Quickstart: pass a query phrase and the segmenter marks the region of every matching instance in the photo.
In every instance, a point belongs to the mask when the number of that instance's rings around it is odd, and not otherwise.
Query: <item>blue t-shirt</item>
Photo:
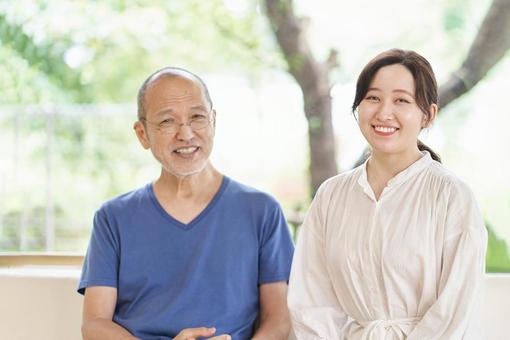
[[[259,284],[288,280],[293,252],[293,246],[285,219],[279,204],[271,196],[234,181],[225,176],[220,188],[208,206],[190,224],[184,224],[171,217],[157,201],[151,184],[106,202],[95,214],[93,230],[78,289],[82,295],[89,286],[109,286],[117,288],[118,298],[113,320],[143,340],[171,339],[184,328],[201,327],[216,327],[216,334],[229,333],[234,340],[250,339],[259,309]]]

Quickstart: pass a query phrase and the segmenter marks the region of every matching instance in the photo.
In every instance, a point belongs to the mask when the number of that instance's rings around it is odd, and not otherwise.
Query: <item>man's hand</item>
[[[198,328],[190,328],[182,330],[173,340],[195,340],[199,337],[210,337],[209,340],[231,340],[230,335],[224,334],[217,336],[211,337],[211,336],[215,334],[216,330],[214,327],[211,328],[202,327]]]

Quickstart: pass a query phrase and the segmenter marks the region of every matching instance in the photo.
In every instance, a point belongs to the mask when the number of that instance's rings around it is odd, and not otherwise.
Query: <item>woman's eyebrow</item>
[[[402,89],[396,89],[391,92],[403,93],[407,94],[412,97],[414,98],[414,94],[406,90]]]

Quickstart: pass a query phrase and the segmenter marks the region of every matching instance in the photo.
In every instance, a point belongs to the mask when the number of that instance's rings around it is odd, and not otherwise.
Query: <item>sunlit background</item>
[[[310,201],[308,128],[303,109],[302,92],[289,72],[261,3],[249,0],[171,1],[114,0],[94,1],[20,0],[0,2],[0,252],[54,251],[84,253],[89,238],[93,213],[104,200],[141,186],[159,176],[159,167],[150,154],[139,146],[132,129],[136,114],[136,92],[146,76],[157,69],[168,65],[184,67],[201,75],[208,85],[218,114],[213,163],[226,175],[271,193],[280,201],[289,217],[305,211]],[[341,1],[335,0],[295,0],[295,10],[306,30],[306,37],[317,60],[326,59],[331,48],[337,49],[339,65],[331,74],[332,109],[339,172],[350,169],[362,154],[365,144],[350,111],[356,78],[364,64],[377,53],[392,47],[417,50],[431,61],[440,85],[462,64],[492,0]],[[507,53],[472,90],[449,105],[422,139],[442,156],[444,164],[469,184],[478,200],[491,233],[488,271],[510,271],[510,262],[507,245],[510,241],[510,133],[510,104],[507,88],[510,75],[510,59]]]

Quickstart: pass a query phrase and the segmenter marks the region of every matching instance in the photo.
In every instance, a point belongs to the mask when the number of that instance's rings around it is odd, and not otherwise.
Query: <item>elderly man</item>
[[[84,339],[245,339],[286,339],[290,330],[286,299],[287,285],[293,249],[285,219],[277,202],[268,195],[230,179],[214,168],[209,160],[215,132],[216,114],[206,86],[198,76],[186,70],[175,68],[164,68],[151,75],[140,88],[138,98],[138,120],[133,126],[142,147],[150,150],[161,166],[161,174],[155,182],[106,202],[95,214],[92,236],[85,260],[78,291],[85,295],[82,332]]]

